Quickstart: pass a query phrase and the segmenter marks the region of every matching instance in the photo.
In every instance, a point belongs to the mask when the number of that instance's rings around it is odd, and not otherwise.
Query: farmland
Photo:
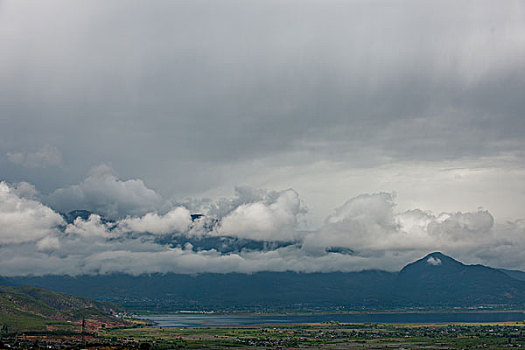
[[[324,324],[310,325],[266,326],[234,328],[167,328],[149,327],[134,329],[110,330],[105,334],[128,342],[147,343],[153,348],[160,349],[177,348],[200,349],[240,348],[266,349],[271,348],[336,349],[391,348],[432,349],[453,349],[478,348],[505,349],[517,347],[525,347],[525,324],[433,324],[429,325],[407,324],[341,324],[333,322]]]
[[[243,327],[207,327],[203,328],[151,327],[117,328],[102,329],[82,335],[78,333],[59,334],[42,332],[11,334],[2,338],[4,345],[13,348],[58,348],[123,349],[297,349],[484,349],[504,349],[525,348],[525,323],[440,324],[343,324],[333,322],[329,323],[304,325],[267,325]]]

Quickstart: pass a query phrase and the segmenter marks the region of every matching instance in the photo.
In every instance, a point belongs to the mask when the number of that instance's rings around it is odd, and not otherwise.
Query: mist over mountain
[[[75,276],[12,277],[4,279],[4,283],[19,285],[27,284],[97,299],[115,301],[130,309],[146,311],[209,310],[228,311],[330,310],[386,309],[403,308],[519,308],[525,306],[525,282],[512,278],[503,272],[483,265],[466,265],[440,253],[432,253],[419,260],[408,265],[399,272],[374,270],[355,272],[307,273],[285,272],[259,272],[251,274],[240,273],[183,275],[175,273],[139,275],[114,274],[91,276]]]

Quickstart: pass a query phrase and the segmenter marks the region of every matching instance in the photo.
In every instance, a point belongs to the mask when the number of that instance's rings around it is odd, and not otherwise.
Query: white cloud
[[[153,190],[147,187],[142,180],[138,179],[124,180],[119,179],[108,165],[101,165],[92,169],[90,175],[79,184],[57,190],[49,196],[49,202],[60,211],[67,211],[75,209],[83,209],[90,210],[109,217],[119,217],[127,215],[140,215],[157,209],[162,206],[164,202],[161,197]]]
[[[4,182],[0,182],[0,244],[13,243],[18,243],[31,241],[35,241],[57,231],[57,226],[64,224],[63,218],[58,214],[48,207],[37,201],[20,197],[15,190]]]
[[[86,237],[94,237],[98,236],[103,237],[110,237],[114,236],[110,230],[110,225],[103,223],[100,216],[96,214],[91,214],[87,220],[83,220],[83,219],[79,217],[74,220],[73,224],[66,225],[65,234],[72,234],[81,236]]]
[[[474,249],[490,244],[494,239],[493,227],[494,219],[488,211],[445,213],[437,215],[417,209],[399,213],[394,212],[394,196],[386,193],[360,195],[348,201],[327,218],[322,228],[307,235],[304,241],[304,248],[314,253],[321,253],[324,249],[332,247],[344,247],[352,249],[357,253],[370,254],[374,252],[403,250],[424,251],[430,251],[446,249],[453,250],[463,250]]]
[[[434,256],[432,256],[428,258],[427,261],[428,264],[435,266],[441,265],[442,263],[441,259],[433,257]]]
[[[394,199],[393,195],[386,193],[380,193],[369,195],[360,195],[348,201],[342,206],[336,209],[332,215],[328,216],[323,226],[320,231],[312,232],[305,238],[304,246],[308,251],[320,253],[324,248],[337,247],[345,247],[353,249],[375,249],[384,244],[386,239],[397,232],[397,225],[394,219],[393,206],[394,208]]]
[[[38,241],[37,244],[37,250],[42,251],[51,251],[56,250],[60,248],[60,243],[59,239],[55,236],[47,236]]]
[[[235,210],[241,205],[246,204],[261,202],[269,205],[275,198],[279,196],[279,193],[274,191],[268,191],[248,186],[235,186],[235,195],[231,198],[227,198],[211,199],[207,198],[203,199],[188,199],[184,202],[184,206],[188,207],[195,212],[201,213],[205,213],[210,216],[220,219],[226,216]]]
[[[183,207],[176,207],[164,215],[160,215],[157,213],[148,213],[141,217],[129,217],[119,221],[118,226],[120,230],[141,233],[164,234],[187,231],[192,221],[189,210]]]
[[[216,234],[257,240],[270,241],[282,241],[293,240],[297,238],[297,233],[296,228],[298,221],[298,215],[304,211],[298,194],[294,190],[290,189],[271,196],[264,201],[260,201],[252,203],[242,204],[222,219]]]
[[[9,161],[15,164],[20,165],[27,168],[45,168],[51,166],[62,166],[62,156],[59,150],[55,147],[48,145],[44,145],[41,149],[35,152],[8,152],[7,155]]]

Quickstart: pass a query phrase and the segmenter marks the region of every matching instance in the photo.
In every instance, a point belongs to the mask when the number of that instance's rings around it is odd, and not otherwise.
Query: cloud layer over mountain
[[[114,220],[109,220],[95,213],[86,218],[78,217],[68,224],[59,213],[35,199],[26,199],[16,191],[19,186],[1,182],[0,187],[0,256],[2,260],[0,275],[83,274],[102,274],[116,272],[135,274],[160,272],[193,273],[215,272],[219,273],[269,271],[324,272],[333,271],[352,271],[376,268],[394,270],[430,251],[441,250],[466,262],[521,269],[525,269],[525,226],[522,220],[497,224],[489,211],[445,213],[436,214],[418,209],[400,212],[395,211],[395,196],[388,193],[363,194],[349,200],[327,217],[320,229],[306,231],[300,227],[300,222],[306,211],[298,193],[290,189],[278,192],[240,188],[236,198],[201,201],[204,217],[191,216],[191,211],[183,206],[175,206],[164,212],[153,211],[141,216],[128,216]],[[218,246],[205,246],[204,242],[211,239],[220,245],[235,239],[239,246],[232,251],[223,254]],[[264,245],[254,246],[253,242],[260,242]],[[120,204],[121,197],[113,200]]]

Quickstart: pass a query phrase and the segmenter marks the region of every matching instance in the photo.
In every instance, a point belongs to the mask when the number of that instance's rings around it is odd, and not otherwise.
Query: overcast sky
[[[61,221],[53,213],[84,208],[119,220],[139,218],[148,213],[162,215],[182,207],[223,218],[222,233],[272,240],[280,236],[301,241],[304,249],[319,242],[345,241],[348,247],[390,252],[371,264],[355,264],[354,268],[390,266],[395,252],[410,250],[395,267],[427,250],[454,246],[438,240],[413,247],[370,247],[368,243],[338,236],[344,232],[360,232],[355,226],[329,221],[360,195],[382,198],[398,228],[402,213],[418,211],[418,222],[443,222],[439,215],[481,215],[483,230],[497,236],[497,225],[504,225],[514,248],[523,248],[525,209],[525,3],[521,1],[377,1],[373,0],[185,1],[0,1],[0,178],[4,183],[4,208],[20,208],[19,202],[42,211],[46,222],[35,222],[38,234],[21,240],[4,231],[4,246],[49,237],[41,246],[57,244],[48,236]],[[525,268],[522,263],[496,259],[502,251],[476,255],[470,251],[456,252],[471,261]],[[480,238],[467,236],[464,223],[451,237],[479,242]],[[366,235],[394,232],[367,226]],[[316,231],[314,237],[297,233],[302,230]],[[7,218],[0,213],[0,223],[7,227]],[[498,244],[488,238],[483,247]],[[272,222],[269,228],[256,222]]]

